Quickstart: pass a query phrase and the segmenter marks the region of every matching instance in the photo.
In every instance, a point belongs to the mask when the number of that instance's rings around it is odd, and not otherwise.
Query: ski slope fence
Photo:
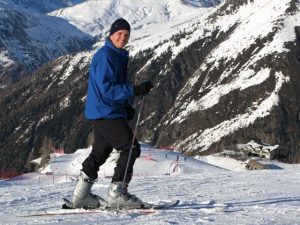
[[[0,185],[4,183],[9,184],[15,185],[38,184],[55,184],[62,183],[75,182],[79,174],[79,170],[75,175],[74,171],[70,172],[62,172],[54,169],[54,171],[45,173],[36,172],[26,173],[25,174],[18,172],[6,172],[4,171],[0,172]],[[165,171],[161,171],[157,172],[153,171],[135,171],[133,175],[135,177],[148,177],[155,176],[176,175],[180,175],[179,155],[170,156],[172,155],[166,152],[164,157],[167,158],[174,157],[170,164],[169,169]],[[172,151],[179,152],[172,148],[166,147],[157,148],[147,147],[145,148],[141,157],[143,160],[152,161],[157,161],[154,156],[156,152],[157,153],[161,151]],[[111,179],[113,175],[113,171],[107,172],[104,170],[100,170],[98,173],[98,180],[105,179]],[[62,154],[55,155],[54,159],[64,155],[64,152],[58,152]]]
[[[21,185],[42,184],[55,184],[72,182],[76,181],[79,174],[74,174],[66,172],[66,173],[53,172],[43,173],[39,173],[27,173],[23,174],[9,173],[0,181],[0,186],[2,182],[3,183],[15,185]],[[154,171],[144,172],[140,172],[138,171],[133,174],[134,177],[147,177],[162,176],[179,175],[179,166],[178,162],[174,161],[170,165],[169,171],[164,172],[159,172],[155,173]],[[105,173],[105,171],[98,171],[98,180],[107,179],[112,179],[113,174],[109,173]]]
[[[49,174],[35,173],[29,173],[27,174],[23,174],[19,176],[7,179],[0,180],[0,184],[1,186],[1,182],[9,183],[13,185],[22,185],[41,184],[54,184],[63,183],[74,182],[76,181],[79,174],[57,174],[53,173]],[[171,175],[175,175],[175,173],[156,174],[154,173],[136,173],[132,176],[139,177],[149,177],[154,176]],[[98,180],[107,179],[111,179],[112,175],[103,175],[98,177]]]

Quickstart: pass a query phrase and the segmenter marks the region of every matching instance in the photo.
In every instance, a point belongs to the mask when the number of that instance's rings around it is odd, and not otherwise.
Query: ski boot
[[[82,208],[91,209],[98,208],[102,205],[105,204],[105,200],[98,196],[91,193],[91,189],[95,181],[87,176],[83,171],[81,171],[76,183],[76,184],[72,199],[72,208]]]
[[[122,182],[114,182],[116,183],[111,183],[108,191],[107,206],[110,208],[117,208],[119,205],[119,208],[124,209],[136,209],[145,208],[143,202],[138,198],[134,195],[130,194],[128,191],[128,184],[124,184],[123,188],[122,186]]]

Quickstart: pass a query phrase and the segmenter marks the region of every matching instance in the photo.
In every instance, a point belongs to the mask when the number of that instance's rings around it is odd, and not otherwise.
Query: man
[[[127,75],[128,53],[124,48],[128,42],[131,28],[128,22],[124,19],[117,19],[111,26],[109,37],[106,39],[105,44],[94,56],[91,63],[85,112],[85,117],[92,121],[94,129],[94,142],[92,151],[82,164],[82,169],[77,181],[72,199],[73,208],[87,207],[92,208],[100,207],[101,202],[101,198],[90,193],[93,184],[98,176],[99,167],[104,164],[107,159],[114,148],[120,152],[109,189],[107,201],[109,207],[116,207],[133,208],[139,208],[142,204],[141,200],[127,191],[128,185],[132,177],[133,168],[136,158],[140,156],[141,150],[138,142],[135,138],[130,160],[129,158],[130,149],[132,144],[133,134],[128,122],[134,114],[134,109],[128,103],[128,98],[135,96],[148,94],[153,87],[152,83],[148,81],[135,86],[127,82]],[[122,185],[128,160],[129,160],[129,166],[124,185]]]

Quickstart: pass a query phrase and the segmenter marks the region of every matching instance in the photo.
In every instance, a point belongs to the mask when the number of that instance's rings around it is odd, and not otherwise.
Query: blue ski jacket
[[[119,49],[114,46],[111,41],[107,38],[103,47],[96,52],[91,62],[88,85],[88,89],[85,108],[85,117],[88,119],[104,119],[127,118],[126,107],[128,103],[128,98],[134,95],[133,85],[127,82],[127,68],[129,55],[127,50]]]

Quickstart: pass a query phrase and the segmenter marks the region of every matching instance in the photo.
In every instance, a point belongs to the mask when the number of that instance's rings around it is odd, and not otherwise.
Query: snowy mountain
[[[1,208],[0,215],[2,224],[114,224],[158,224],[162,225],[173,224],[212,224],[221,225],[242,224],[246,225],[261,224],[288,225],[299,224],[299,165],[290,165],[276,162],[268,163],[279,169],[273,170],[243,171],[237,172],[214,166],[214,161],[225,166],[239,165],[235,161],[228,162],[226,158],[210,157],[210,164],[195,159],[188,157],[184,162],[184,157],[179,153],[156,149],[142,144],[142,154],[134,166],[134,175],[128,190],[146,202],[157,203],[161,201],[180,200],[180,204],[175,208],[142,215],[134,212],[128,213],[124,212],[116,213],[95,211],[88,214],[86,210],[80,209],[73,210],[79,214],[71,215],[43,215],[47,213],[66,213],[70,211],[61,209],[62,197],[70,197],[73,192],[77,176],[81,167],[81,164],[92,148],[78,150],[72,154],[68,154],[53,158],[51,162],[40,173],[28,173],[12,179],[0,180],[0,202]],[[111,172],[115,164],[114,153],[100,169],[98,181],[92,186],[92,192],[106,199],[108,187],[111,181]],[[29,216],[32,214],[40,214],[44,216]],[[178,155],[179,161],[175,161]]]
[[[133,82],[150,79],[156,85],[150,95],[146,97],[139,134],[140,139],[157,146],[183,151],[186,155],[200,155],[213,153],[228,147],[233,149],[238,144],[245,144],[252,140],[273,145],[279,145],[275,157],[283,161],[294,163],[300,162],[299,122],[300,102],[298,91],[300,87],[299,73],[300,65],[299,55],[300,31],[298,26],[300,18],[299,1],[291,0],[226,0],[216,7],[200,8],[182,1],[152,1],[152,5],[143,0],[126,9],[127,1],[107,1],[102,1],[104,9],[99,11],[99,17],[93,9],[101,9],[98,1],[87,1],[62,10],[58,9],[50,14],[66,19],[79,29],[92,35],[100,34],[105,35],[113,18],[124,13],[133,26],[129,47],[131,58],[128,70]],[[5,170],[22,170],[27,162],[42,155],[48,155],[56,146],[62,146],[69,153],[77,149],[91,144],[93,139],[91,125],[83,117],[89,62],[95,50],[103,44],[103,37],[94,50],[63,56],[39,68],[31,78],[1,91],[0,108],[0,124],[1,128],[0,141],[0,161]],[[141,4],[145,4],[145,11],[139,11],[143,8]],[[89,17],[79,16],[89,14]]]
[[[42,13],[46,13],[51,12],[58,9],[63,8],[74,6],[74,5],[79,4],[85,1],[86,0],[38,0],[40,1],[32,0],[10,0],[10,2],[14,3],[14,4],[22,7],[23,8],[28,9],[35,12]]]
[[[23,73],[31,73],[43,64],[58,57],[59,56],[91,48],[97,38],[105,35],[111,23],[116,19],[120,17],[128,18],[134,29],[140,29],[150,24],[157,24],[165,21],[175,19],[180,20],[186,14],[199,11],[199,7],[210,7],[220,3],[222,1],[202,1],[184,1],[178,0],[174,1],[170,0],[158,1],[136,1],[133,5],[132,1],[116,1],[108,0],[104,1],[66,0],[43,0],[39,1],[27,0],[1,0],[0,5],[1,14],[0,21],[1,38],[0,41],[0,51],[3,58],[0,62],[0,76],[6,75],[5,79],[0,77],[0,83],[7,84],[9,79],[13,76],[13,81],[23,76]]]
[[[210,7],[215,6],[221,2],[220,0],[214,1],[213,0],[207,1],[200,0],[196,1],[167,0],[157,1],[142,0],[133,2],[129,0],[116,1],[108,0],[102,1],[87,1],[81,4],[76,5],[73,7],[63,8],[50,13],[50,15],[60,17],[65,19],[81,30],[93,36],[102,36],[108,32],[112,22],[121,17],[126,18],[130,23],[132,27],[132,30],[137,30],[138,33],[142,33],[149,25],[154,24],[157,32],[161,23],[168,21],[175,21],[173,20],[181,21],[192,16],[192,14],[197,17],[202,10],[198,7]]]
[[[9,74],[14,80],[21,76],[20,69],[12,69],[11,67],[22,65],[23,69],[28,72],[32,72],[43,64],[60,56],[72,52],[76,52],[91,48],[95,41],[93,37],[78,30],[78,29],[62,19],[31,11],[18,6],[11,3],[11,1],[0,1],[0,34],[0,53],[2,57],[0,59],[0,77],[5,75],[9,78]]]

